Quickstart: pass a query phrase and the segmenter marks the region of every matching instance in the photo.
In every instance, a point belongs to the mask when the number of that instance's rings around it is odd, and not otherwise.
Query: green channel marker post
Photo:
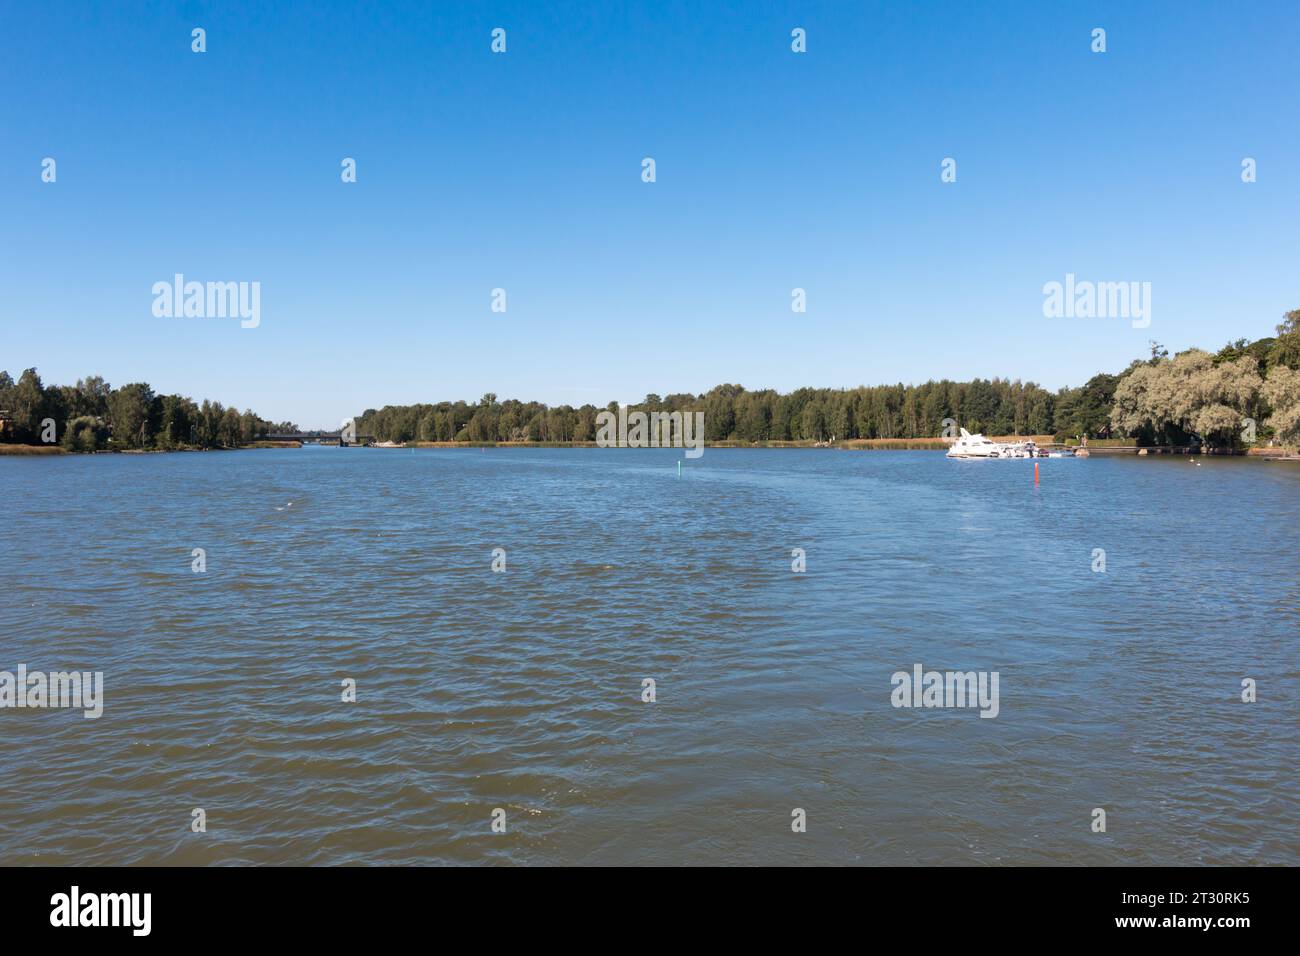
[[[681,476],[681,466],[682,464],[680,459],[677,463],[677,475],[679,479]]]

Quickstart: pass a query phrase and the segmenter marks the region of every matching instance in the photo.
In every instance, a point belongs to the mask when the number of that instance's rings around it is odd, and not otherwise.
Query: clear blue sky
[[[574,404],[705,389],[722,382],[780,389],[1005,376],[1057,387],[1122,368],[1155,338],[1173,350],[1271,334],[1283,310],[1300,307],[1300,7],[1295,3],[633,3],[177,4],[48,4],[13,0],[0,9],[0,368],[37,366],[48,383],[90,374],[221,401],[307,426],[330,425],[369,406],[497,395]],[[189,279],[261,282],[262,326],[244,331],[235,321],[154,318],[150,286],[181,271]],[[1152,282],[1152,327],[1142,330],[1121,319],[1044,319],[1041,286],[1070,272],[1084,279]],[[790,52],[790,29],[807,29],[808,54]],[[358,183],[340,183],[342,157],[358,160]],[[490,53],[490,30],[507,29],[508,53]],[[790,312],[791,288],[807,289],[808,313]],[[958,182],[939,182],[943,157],[958,160]],[[507,289],[508,313],[489,311],[492,288]],[[1090,30],[1106,28],[1108,53],[1090,52]],[[1240,182],[1244,156],[1258,160],[1258,183]],[[207,29],[207,53],[190,52],[190,30]],[[658,182],[641,182],[642,157],[656,158]],[[40,182],[44,156],[57,160],[57,183]]]

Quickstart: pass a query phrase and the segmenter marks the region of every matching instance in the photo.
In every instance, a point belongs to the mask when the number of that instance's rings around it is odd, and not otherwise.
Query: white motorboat
[[[946,456],[952,458],[997,458],[1002,457],[1002,445],[991,440],[980,434],[971,434],[965,428],[961,428],[959,437],[947,451]]]
[[[961,435],[948,450],[947,457],[954,458],[985,458],[1018,459],[1047,457],[1047,453],[1032,440],[1027,439],[1023,441],[1000,443],[992,441],[981,434],[972,434],[962,427]]]

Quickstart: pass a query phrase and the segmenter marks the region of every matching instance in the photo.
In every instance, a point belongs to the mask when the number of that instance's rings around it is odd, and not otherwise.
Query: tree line
[[[1042,433],[1051,429],[1054,396],[1033,383],[995,379],[961,383],[944,380],[911,387],[903,384],[842,390],[802,388],[784,395],[772,390],[748,391],[742,385],[722,384],[703,394],[648,395],[629,409],[648,412],[704,411],[705,440],[754,442],[938,436],[944,418],[954,418],[995,433]],[[499,401],[491,392],[474,405],[461,401],[367,409],[357,420],[358,432],[393,441],[523,441],[546,442],[594,441],[599,411],[619,409],[617,401],[601,407],[589,404],[577,408],[514,400]]]
[[[1049,391],[1034,383],[999,379],[833,389],[799,388],[787,394],[724,383],[703,394],[648,395],[629,409],[648,412],[703,411],[706,441],[768,442],[940,437],[948,419],[971,431],[992,435],[1054,435],[1059,441],[1080,436],[1129,438],[1142,445],[1187,444],[1196,439],[1230,446],[1253,432],[1256,440],[1275,437],[1289,444],[1300,439],[1300,309],[1286,314],[1276,337],[1229,343],[1215,355],[1194,349],[1172,357],[1154,342],[1150,356],[1115,374],[1098,374],[1080,387]],[[476,405],[462,401],[369,408],[356,419],[358,432],[385,441],[497,442],[589,442],[595,439],[597,413],[618,410],[618,403],[550,406],[534,401],[504,400],[489,392]]]
[[[0,439],[33,445],[54,442],[69,450],[85,452],[107,449],[173,449],[237,447],[251,443],[270,431],[297,430],[291,423],[272,424],[253,413],[206,400],[200,403],[177,394],[157,394],[147,383],[131,383],[113,389],[101,376],[89,376],[72,385],[44,385],[35,368],[28,368],[15,381],[7,371],[0,371]]]
[[[1214,354],[1194,349],[1173,356],[1153,342],[1150,356],[1115,374],[1098,374],[1079,387],[1050,391],[1034,383],[996,378],[836,389],[801,388],[785,394],[724,383],[703,394],[648,395],[630,410],[648,412],[704,412],[705,441],[761,442],[878,439],[938,438],[952,421],[971,431],[992,435],[1053,435],[1059,440],[1078,437],[1130,439],[1141,445],[1208,443],[1224,447],[1273,438],[1285,444],[1300,444],[1300,309],[1286,313],[1275,337],[1231,342]],[[157,395],[147,383],[133,383],[114,388],[97,375],[71,385],[45,386],[35,369],[26,369],[16,381],[0,370],[0,440],[36,444],[51,438],[70,450],[215,448],[244,446],[272,432],[299,432],[296,424],[268,422],[252,412],[173,394]],[[618,411],[618,404],[569,406],[499,399],[489,392],[476,405],[461,401],[369,408],[356,419],[357,432],[381,441],[512,442],[594,442],[600,410]]]

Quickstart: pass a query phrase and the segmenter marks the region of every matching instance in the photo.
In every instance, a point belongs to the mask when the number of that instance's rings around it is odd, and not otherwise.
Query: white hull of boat
[[[981,434],[972,434],[963,428],[960,436],[946,453],[948,458],[973,459],[1021,459],[1051,457],[1073,457],[1065,453],[1055,452],[1050,454],[1041,449],[1031,440],[1019,442],[994,442]]]

